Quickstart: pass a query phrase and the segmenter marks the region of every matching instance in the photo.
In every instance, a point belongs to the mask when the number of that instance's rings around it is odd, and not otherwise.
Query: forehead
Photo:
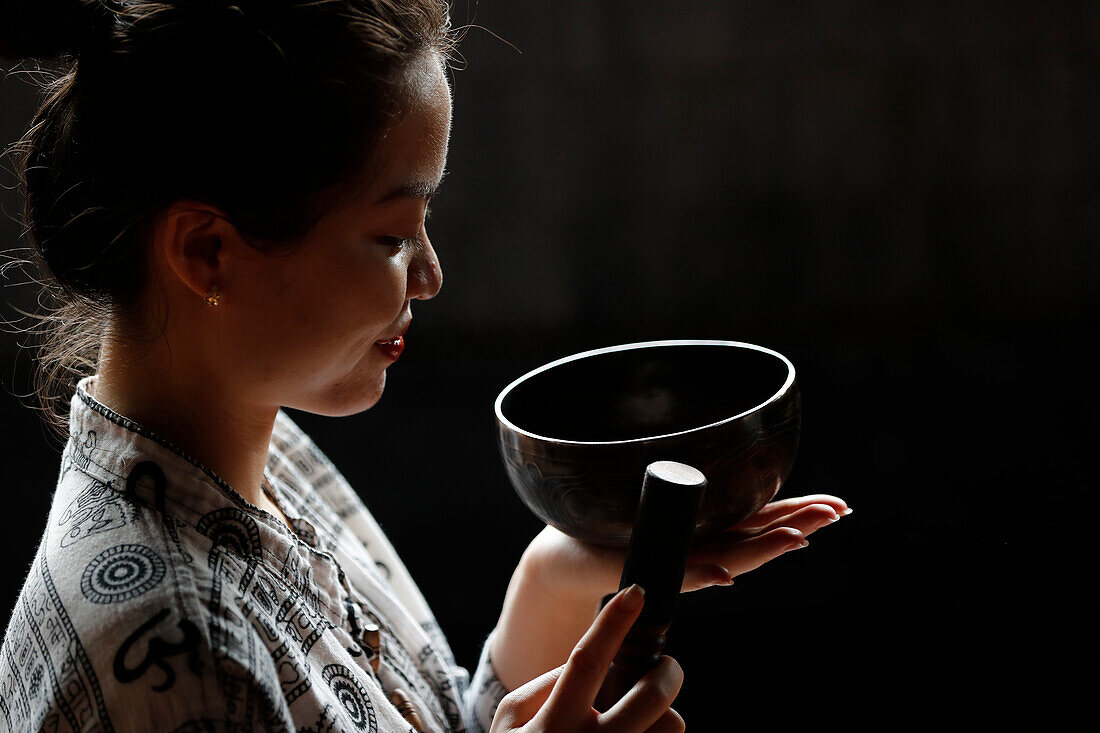
[[[451,104],[451,91],[445,72],[444,58],[435,52],[424,52],[406,69],[405,80],[406,101],[410,109],[421,107],[435,107],[441,110],[445,106],[448,116]]]
[[[439,58],[435,53],[423,55],[409,70],[406,104],[402,115],[392,122],[382,136],[372,157],[377,175],[369,188],[369,193],[382,195],[396,184],[408,181],[439,181],[445,165],[451,124],[451,92]]]
[[[451,94],[441,58],[436,53],[425,53],[407,69],[404,86],[405,92],[400,115],[393,119],[376,142],[368,162],[359,173],[358,178],[322,218],[360,218],[372,210],[409,197],[400,195],[402,188],[406,191],[416,188],[433,189],[441,179],[445,165],[451,124]]]

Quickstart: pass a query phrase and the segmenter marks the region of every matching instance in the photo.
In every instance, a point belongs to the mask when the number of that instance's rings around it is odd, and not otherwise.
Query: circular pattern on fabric
[[[259,529],[254,519],[241,510],[231,507],[226,507],[208,513],[202,517],[196,527],[198,531],[212,540],[215,545],[230,553],[246,558],[259,558],[261,554],[261,545]]]
[[[323,668],[322,677],[332,690],[357,730],[374,732],[378,731],[375,711],[366,690],[349,669],[341,664],[331,664]]]
[[[158,584],[164,577],[166,568],[163,559],[149,547],[141,544],[123,544],[108,549],[98,554],[86,567],[81,579],[81,591],[88,600],[97,604],[108,604],[126,601],[146,593]]]

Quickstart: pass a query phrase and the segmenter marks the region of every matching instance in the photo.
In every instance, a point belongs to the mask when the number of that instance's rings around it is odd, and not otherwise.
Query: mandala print
[[[150,548],[141,544],[124,544],[113,547],[98,554],[85,569],[81,581],[81,591],[88,600],[97,604],[108,604],[122,602],[140,596],[155,587],[165,576],[165,562]]]
[[[248,559],[259,559],[261,555],[261,543],[259,529],[254,519],[241,510],[231,507],[227,507],[210,512],[202,517],[196,527],[199,532],[211,538],[216,547],[220,547],[232,554]]]
[[[338,700],[357,730],[368,731],[374,733],[378,730],[377,725],[376,715],[366,690],[358,681],[348,668],[340,664],[330,664],[324,668],[322,676],[336,695]]]

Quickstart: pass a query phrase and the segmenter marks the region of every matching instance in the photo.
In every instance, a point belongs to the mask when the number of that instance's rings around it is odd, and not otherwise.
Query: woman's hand
[[[625,550],[585,544],[547,526],[528,546],[512,578],[492,642],[491,655],[497,677],[507,689],[513,689],[561,665],[596,616],[602,598],[617,589],[625,559]],[[806,546],[806,537],[850,512],[845,502],[835,496],[820,494],[773,502],[711,541],[693,548],[689,556],[682,590],[686,592],[731,583],[733,578],[756,568],[791,550]]]
[[[665,656],[617,703],[604,713],[597,712],[592,706],[615,654],[643,607],[643,591],[636,585],[619,593],[600,613],[573,650],[565,664],[543,674],[506,695],[498,707],[490,733],[561,731],[623,733],[677,733],[685,730],[684,720],[670,707],[683,682],[683,670],[671,657]]]
[[[682,593],[717,585],[730,585],[736,576],[748,572],[789,551],[807,546],[806,536],[852,512],[843,500],[835,496],[820,494],[772,502],[738,524],[702,545],[694,546],[688,559]],[[547,525],[529,546],[523,559],[531,565],[533,579],[542,585],[546,594],[568,601],[600,599],[617,588],[625,559],[625,550],[598,546],[580,542]]]

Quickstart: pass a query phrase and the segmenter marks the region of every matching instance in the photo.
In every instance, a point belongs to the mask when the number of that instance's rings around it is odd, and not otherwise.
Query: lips
[[[389,339],[375,342],[374,346],[382,351],[388,357],[392,360],[397,360],[400,356],[404,348],[404,338],[400,336],[394,339]]]
[[[395,336],[376,341],[374,345],[378,348],[392,360],[397,360],[400,356],[405,346],[404,335],[410,324],[406,323],[399,333]]]

